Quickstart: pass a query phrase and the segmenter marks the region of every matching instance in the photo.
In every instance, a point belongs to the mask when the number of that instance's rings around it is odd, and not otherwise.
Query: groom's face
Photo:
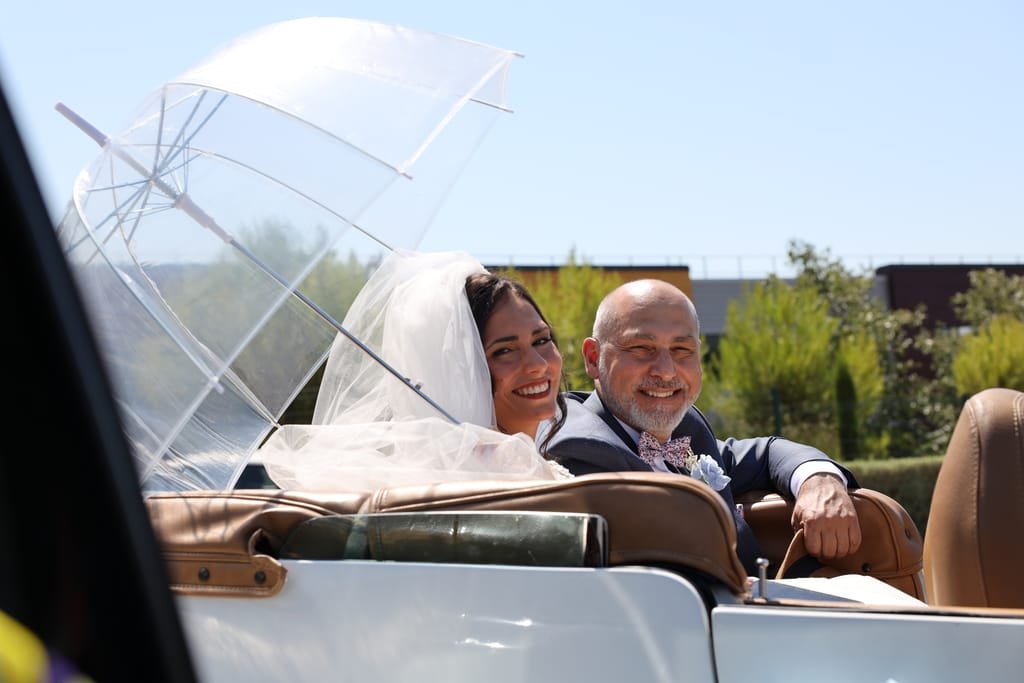
[[[692,305],[677,289],[663,291],[654,290],[641,297],[623,296],[610,325],[603,331],[601,339],[589,338],[584,345],[584,354],[590,374],[604,403],[613,414],[640,431],[647,431],[662,440],[666,440],[699,395],[702,378],[698,322]]]

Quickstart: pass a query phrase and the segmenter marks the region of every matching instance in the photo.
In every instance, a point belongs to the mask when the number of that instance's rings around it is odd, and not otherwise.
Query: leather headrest
[[[926,583],[930,603],[938,605],[1007,607],[1024,608],[1024,584],[1019,576],[1024,554],[1024,540],[1020,537],[1024,523],[1024,394],[1010,389],[988,389],[970,398],[964,406],[952,437],[936,483],[925,537],[924,556]]]

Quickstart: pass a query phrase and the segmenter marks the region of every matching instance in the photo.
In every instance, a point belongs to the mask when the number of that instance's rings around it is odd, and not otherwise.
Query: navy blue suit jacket
[[[732,512],[737,528],[737,553],[749,573],[756,574],[757,542],[750,528],[736,509],[734,496],[753,490],[772,490],[792,500],[790,479],[795,469],[802,463],[815,460],[833,461],[818,449],[776,437],[717,440],[705,416],[692,406],[673,433],[673,437],[690,436],[693,453],[712,455],[731,479],[730,484],[719,492]],[[652,471],[651,467],[637,456],[637,444],[618,421],[606,408],[596,393],[571,392],[566,395],[568,412],[566,422],[548,445],[548,454],[576,475],[610,471]],[[849,488],[858,487],[852,474],[837,464],[846,476]]]

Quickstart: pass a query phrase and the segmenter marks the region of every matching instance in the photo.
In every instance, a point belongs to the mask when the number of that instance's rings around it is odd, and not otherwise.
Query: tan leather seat
[[[371,493],[327,494],[268,490],[158,494],[146,499],[153,525],[168,560],[172,587],[176,591],[260,596],[276,594],[285,580],[284,569],[275,559],[287,535],[306,519],[333,514],[444,511],[520,511],[592,513],[606,518],[609,565],[648,564],[693,569],[716,579],[738,595],[746,592],[746,575],[735,552],[736,534],[731,514],[720,497],[702,482],[672,474],[629,472],[598,474],[556,482],[513,482],[475,481],[393,487]]]
[[[372,492],[325,494],[270,490],[158,494],[146,500],[154,527],[168,560],[172,586],[176,591],[260,596],[275,594],[284,583],[284,569],[276,559],[290,533],[306,520],[333,514],[474,511],[526,511],[598,514],[607,521],[609,565],[659,565],[694,570],[717,580],[738,595],[747,592],[746,574],[735,553],[736,535],[731,515],[719,495],[697,480],[666,473],[625,472],[594,474],[558,482],[513,482],[475,481],[393,487]],[[877,492],[862,490],[853,495],[866,539],[860,551],[833,567],[831,574],[857,572],[872,575],[916,597],[921,597],[919,572],[921,566],[920,537],[908,516],[897,503]],[[793,535],[788,522],[792,504],[774,495],[747,501],[747,518],[767,548],[776,550],[778,567]]]
[[[903,507],[889,496],[869,489],[857,489],[850,493],[857,513],[862,533],[862,542],[858,551],[844,558],[823,562],[823,567],[811,575],[825,577],[856,573],[876,578],[920,600],[924,600],[925,594],[922,572],[922,540],[916,525]],[[737,499],[744,507],[744,516],[756,536],[763,554],[770,562],[770,570],[780,578],[788,567],[807,553],[799,536],[795,541],[791,525],[793,502],[775,494],[753,492]]]
[[[1024,580],[1021,569],[1024,558],[1024,394],[1018,391],[997,388],[983,391],[969,399],[962,410],[937,479],[931,505],[924,547],[925,580],[930,604],[942,606],[967,606],[1024,608]]]

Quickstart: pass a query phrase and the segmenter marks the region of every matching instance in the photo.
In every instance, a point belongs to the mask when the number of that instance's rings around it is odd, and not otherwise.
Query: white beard
[[[625,401],[620,401],[615,397],[606,394],[601,396],[608,409],[615,415],[634,428],[654,434],[670,434],[682,420],[692,403],[688,402],[678,409],[663,408],[643,409],[633,397]]]
[[[668,407],[642,408],[633,395],[624,401],[605,391],[598,392],[605,405],[614,415],[639,431],[645,431],[655,434],[670,434],[682,420],[686,413],[696,400],[694,396],[678,409]],[[609,386],[601,380],[608,376],[601,358],[599,358],[597,387]],[[666,384],[662,388],[680,389],[689,395],[690,387],[684,381],[674,384]]]

